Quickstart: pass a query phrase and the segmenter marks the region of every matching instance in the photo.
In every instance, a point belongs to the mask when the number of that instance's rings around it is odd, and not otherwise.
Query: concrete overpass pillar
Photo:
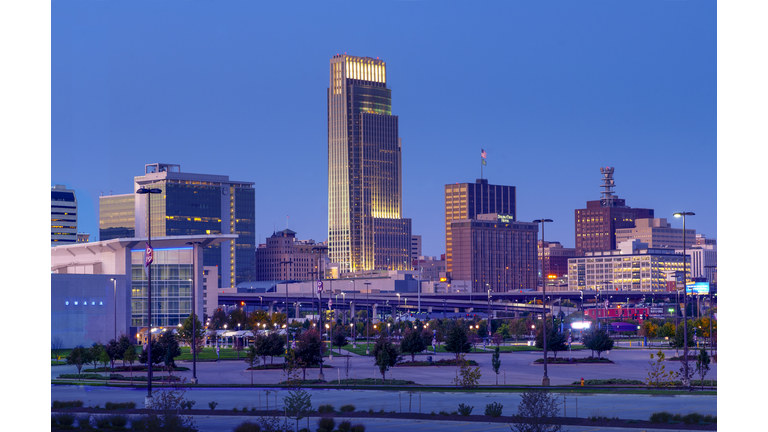
[[[377,323],[379,321],[378,318],[377,312],[378,304],[376,303],[375,302],[372,306],[372,311],[371,318],[373,323]]]
[[[354,320],[356,312],[356,306],[354,301],[352,301],[348,304],[350,304],[350,319]]]
[[[429,306],[427,309],[427,311],[430,315],[433,311],[433,310],[432,306]]]
[[[300,304],[301,303],[297,302],[295,304],[295,317],[298,318],[300,317]]]
[[[276,301],[272,301],[269,305],[268,314],[271,320],[272,317],[274,308],[277,303]]]
[[[459,313],[460,311],[461,310],[457,307],[454,308],[454,313]]]

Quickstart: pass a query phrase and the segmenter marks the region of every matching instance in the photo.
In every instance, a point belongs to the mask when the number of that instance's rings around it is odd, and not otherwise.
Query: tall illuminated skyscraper
[[[345,55],[334,55],[330,62],[330,86],[328,90],[328,187],[329,255],[331,262],[339,263],[342,272],[390,269],[410,269],[411,220],[402,218],[402,191],[401,142],[398,132],[398,117],[391,114],[391,90],[386,87],[386,65],[384,61],[367,57],[358,57]]]

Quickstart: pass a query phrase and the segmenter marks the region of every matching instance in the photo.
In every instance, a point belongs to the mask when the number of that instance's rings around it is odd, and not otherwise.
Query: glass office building
[[[109,240],[119,238],[131,238],[135,236],[135,194],[123,194],[117,195],[103,196],[99,197],[99,241]]]
[[[193,248],[171,248],[165,249],[155,248],[152,267],[152,326],[175,326],[183,322],[192,312]],[[148,326],[147,315],[148,300],[147,295],[148,279],[144,269],[144,249],[131,249],[131,326],[137,327]]]
[[[383,60],[355,56],[335,55],[330,61],[330,85],[328,92],[328,181],[329,258],[332,262],[339,263],[342,272],[381,269],[410,269],[411,219],[402,218],[402,188],[401,141],[398,132],[398,117],[392,115],[391,90],[386,87],[386,65]]]
[[[69,245],[77,242],[77,201],[74,190],[67,189],[62,185],[55,185],[51,190],[51,246]]]

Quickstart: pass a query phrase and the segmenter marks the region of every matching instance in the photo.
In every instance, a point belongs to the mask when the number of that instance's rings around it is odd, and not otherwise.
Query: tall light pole
[[[318,328],[320,332],[322,332],[323,326],[322,325],[322,289],[323,291],[322,285],[322,281],[318,281],[318,303],[319,323]],[[319,380],[324,381],[323,367],[322,350],[322,333],[320,334],[321,344],[320,367],[320,371],[318,377]]]
[[[356,279],[352,278],[353,286],[353,303],[355,306],[355,313],[350,315],[352,315],[352,331],[353,345],[353,349],[356,348],[356,326],[355,328],[356,320],[356,310],[357,306],[356,301],[356,293],[355,280]],[[350,312],[352,312],[352,308],[350,308]]]
[[[546,314],[546,282],[544,278],[545,271],[544,266],[544,258],[545,260],[544,251],[544,223],[553,222],[551,219],[538,219],[533,221],[533,223],[540,223],[542,228],[542,275],[543,281],[542,286],[543,290],[542,297],[542,303],[543,338],[544,364],[544,375],[542,379],[542,386],[549,386],[550,382],[547,372],[547,348],[546,339],[547,335],[546,330],[546,323],[547,319]]]
[[[117,319],[116,312],[116,301],[117,303],[116,294],[116,278],[112,278],[109,280],[113,281],[113,293],[114,313],[114,338],[116,341],[116,323]]]
[[[716,269],[717,266],[708,265],[710,266],[704,266],[708,271],[709,293],[710,297],[709,306],[709,323],[710,327],[709,331],[710,339],[710,356],[714,355],[713,354],[713,331],[712,314],[713,302],[712,287],[711,278],[712,280],[711,273],[712,273],[711,269]]]
[[[683,288],[684,286],[684,304],[683,311],[684,333],[684,361],[685,385],[689,386],[688,379],[688,351],[687,328],[687,266],[686,243],[686,233],[685,228],[686,216],[692,216],[696,214],[692,212],[679,212],[674,214],[674,217],[683,217],[683,259],[684,269],[683,273],[684,281]]]
[[[196,374],[196,307],[196,288],[195,283],[196,279],[195,274],[198,268],[197,255],[197,245],[203,244],[198,241],[192,241],[190,242],[186,242],[187,245],[191,245],[193,249],[193,263],[192,274],[193,276],[191,280],[192,284],[192,343],[191,348],[193,360],[193,376],[191,380],[191,384],[197,384],[198,380]]]
[[[148,286],[147,296],[148,302],[148,332],[147,355],[148,373],[147,388],[148,392],[145,401],[145,407],[152,407],[152,367],[151,346],[152,338],[151,329],[152,325],[151,316],[152,305],[151,292],[151,266],[152,262],[144,260],[147,268]],[[147,205],[148,209],[147,214],[147,249],[151,250],[151,195],[163,193],[160,188],[148,188],[142,187],[135,192],[138,194],[148,194]]]
[[[285,294],[285,301],[286,325],[288,322],[288,309],[289,311],[288,302],[288,282],[287,280],[291,278],[287,278],[288,274],[286,269],[286,275]],[[286,265],[294,262],[290,260],[287,261],[281,261],[280,263],[284,265]],[[297,318],[299,317],[294,317]]]
[[[489,287],[488,292],[488,307],[487,328],[487,337],[490,338],[491,334],[491,327],[492,329],[491,322],[491,310],[490,306],[491,294],[491,290]]]
[[[365,281],[364,285],[366,285],[366,304],[367,302],[366,311],[367,318],[366,327],[366,337],[367,341],[366,346],[366,355],[370,355],[369,342],[370,342],[369,337],[369,328],[371,324],[371,317],[367,314],[367,309],[370,305],[369,298],[370,287],[371,283]],[[371,307],[371,311],[373,310]]]

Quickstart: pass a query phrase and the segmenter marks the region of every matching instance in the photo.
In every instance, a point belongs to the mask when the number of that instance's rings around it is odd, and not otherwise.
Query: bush
[[[213,401],[211,402],[209,402],[208,405],[211,410],[215,410],[215,408],[218,404],[217,402]]]
[[[77,407],[81,407],[84,405],[83,404],[82,400],[66,401],[60,401],[54,400],[52,406],[54,408],[64,408]]]
[[[664,411],[660,412],[658,412],[652,413],[649,420],[653,423],[664,423],[668,422],[672,420],[673,416],[671,413]]]
[[[365,432],[365,425],[363,424],[359,423],[351,426],[351,432]]]
[[[521,399],[516,416],[517,422],[512,429],[517,432],[542,431],[551,431],[553,432],[562,430],[562,426],[549,423],[549,419],[554,418],[559,416],[559,409],[557,403],[558,397],[552,397],[550,393],[543,391],[528,391],[521,394]],[[595,421],[594,416],[589,419]]]
[[[333,431],[335,427],[335,422],[334,418],[330,417],[322,417],[318,419],[317,424],[320,429],[323,429],[327,431]]]
[[[85,414],[77,417],[78,424],[78,428],[81,429],[85,430],[89,430],[93,429],[93,426],[90,420],[91,416],[90,414]]]
[[[95,418],[94,416],[96,427],[100,429],[106,429],[111,428],[111,421],[110,416],[96,416]]]
[[[351,404],[347,404],[340,407],[340,412],[354,412],[355,410],[355,406]]]
[[[114,428],[123,428],[127,425],[128,421],[128,417],[126,415],[120,414],[115,414],[107,416],[108,421],[109,419],[110,425]]]
[[[338,430],[341,432],[350,432],[352,426],[350,421],[346,420],[343,421],[338,424]]]
[[[135,402],[131,402],[117,403],[108,402],[104,405],[106,410],[128,409],[134,409],[136,408],[136,404]]]
[[[333,405],[329,404],[323,404],[325,405],[320,405],[318,408],[318,412],[321,413],[331,413],[335,412]]]
[[[463,416],[469,416],[473,410],[474,406],[468,406],[461,403],[458,407],[458,412]]]
[[[703,417],[703,422],[710,423],[717,423],[717,416],[707,415]]]
[[[261,426],[258,424],[250,421],[246,421],[236,426],[233,430],[233,432],[261,432]]]
[[[75,415],[68,413],[60,413],[52,415],[51,421],[52,419],[52,426],[56,424],[63,426],[73,426],[75,419]]]
[[[682,417],[683,422],[686,424],[698,424],[703,421],[704,417],[704,416],[698,413],[690,413]]]
[[[184,409],[191,410],[194,405],[195,405],[196,401],[190,400],[186,400],[182,402],[181,403],[180,405],[182,409]]]
[[[504,406],[496,402],[495,402],[491,404],[487,404],[485,410],[485,415],[487,415],[493,417],[497,417],[501,416],[503,407]]]

